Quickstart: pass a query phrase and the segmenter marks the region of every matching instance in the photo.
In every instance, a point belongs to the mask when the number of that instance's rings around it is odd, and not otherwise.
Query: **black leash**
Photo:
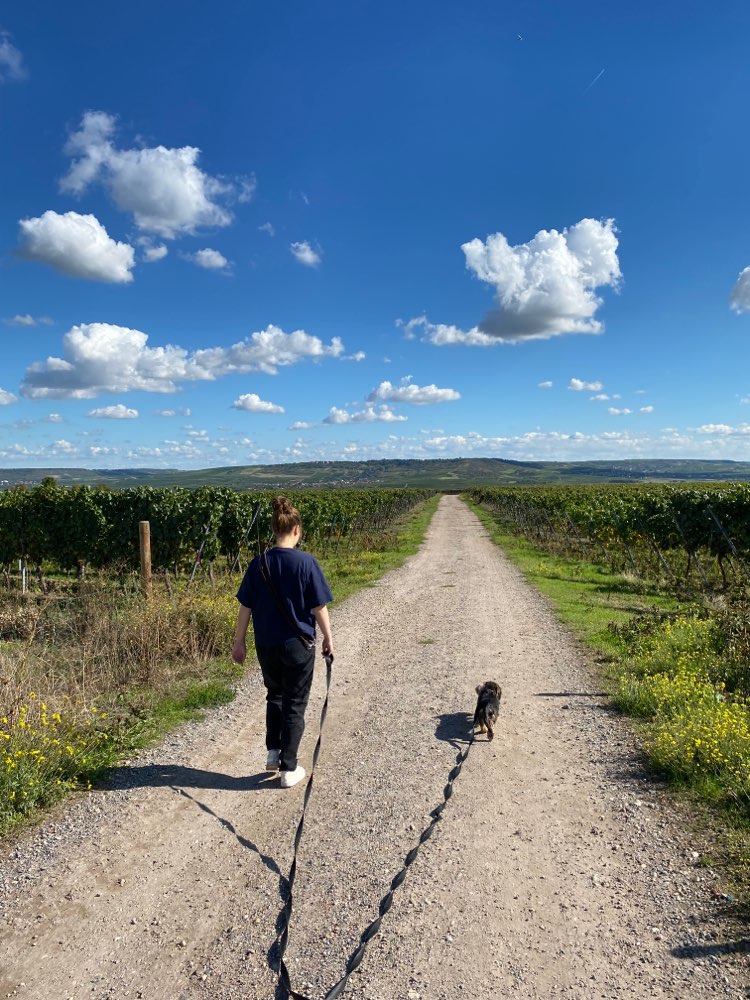
[[[380,901],[378,917],[370,923],[361,935],[359,944],[347,961],[343,977],[334,984],[324,996],[322,1000],[335,1000],[342,995],[351,975],[360,965],[364,958],[367,945],[380,929],[383,918],[391,908],[395,890],[405,881],[409,868],[417,858],[420,848],[431,836],[453,792],[453,785],[459,775],[475,739],[473,726],[469,742],[450,772],[444,790],[444,800],[430,812],[431,820],[420,835],[418,842],[406,855],[402,869],[392,879],[389,890]],[[293,887],[297,868],[297,853],[304,825],[306,807],[311,795],[315,768],[320,752],[323,727],[327,714],[332,672],[333,655],[325,658],[327,670],[326,693],[320,720],[320,731],[313,755],[311,772],[305,792],[302,813],[295,836],[293,858],[288,879],[288,895],[280,915],[281,925],[277,939],[279,960],[278,983],[285,992],[284,996],[290,1000],[313,1000],[311,998],[294,990],[284,958],[287,945],[292,908]]]
[[[288,888],[287,897],[280,915],[281,923],[277,939],[279,967],[278,972],[278,982],[286,992],[286,996],[295,1000],[311,1000],[292,989],[289,973],[284,960],[284,956],[288,942],[289,928],[293,902],[293,890],[297,867],[297,854],[304,826],[306,809],[311,795],[314,782],[314,774],[321,748],[323,727],[327,716],[332,674],[333,655],[325,656],[326,670],[326,693],[321,712],[319,734],[313,754],[311,770],[305,790],[302,812],[294,839],[293,857],[287,882]]]

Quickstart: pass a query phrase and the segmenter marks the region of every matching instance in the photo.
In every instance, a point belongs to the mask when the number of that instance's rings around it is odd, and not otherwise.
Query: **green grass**
[[[121,594],[115,584],[97,588],[91,580],[76,613],[55,602],[31,606],[9,604],[5,626],[18,618],[18,637],[0,644],[0,678],[6,697],[0,716],[0,836],[40,818],[49,806],[76,788],[88,788],[110,768],[144,747],[151,746],[184,721],[199,719],[206,710],[231,702],[244,672],[258,668],[253,657],[243,669],[232,663],[229,654],[237,607],[234,597],[241,577],[217,576],[215,586],[205,577],[189,587],[182,581],[173,581],[174,594],[159,593],[146,606],[137,591]],[[419,548],[440,498],[435,495],[407,514],[387,531],[366,540],[367,548],[344,542],[320,558],[337,604],[400,565]],[[75,659],[86,648],[86,659]],[[31,611],[29,624],[23,615]]]
[[[635,615],[653,612],[676,611],[680,605],[674,598],[627,576],[610,574],[600,566],[548,553],[534,547],[524,538],[513,534],[501,525],[493,514],[469,502],[471,508],[480,519],[491,537],[518,567],[529,582],[549,598],[557,616],[600,660],[613,662],[626,652],[625,642],[610,626],[625,624]]]
[[[0,477],[12,484],[38,482],[52,475],[60,485],[101,484],[116,488],[144,485],[198,487],[208,485],[219,485],[241,490],[260,488],[289,489],[291,483],[331,488],[358,486],[415,486],[440,489],[466,489],[482,484],[499,485],[559,483],[563,482],[684,481],[745,481],[750,479],[750,463],[694,460],[647,460],[635,459],[579,463],[571,462],[520,462],[495,458],[459,458],[415,460],[373,460],[362,462],[316,462],[266,466],[236,466],[196,470],[155,469],[107,470],[45,468],[33,469],[2,469]]]
[[[494,540],[534,587],[547,596],[556,615],[592,654],[602,686],[610,692],[615,706],[633,716],[633,724],[655,776],[670,783],[681,821],[692,826],[697,843],[708,845],[705,850],[733,902],[733,914],[740,922],[750,920],[750,814],[747,798],[718,771],[711,750],[729,757],[726,741],[738,739],[727,720],[742,711],[714,693],[729,666],[726,657],[707,658],[705,623],[683,624],[683,615],[697,612],[695,603],[682,602],[634,578],[609,573],[599,566],[551,554],[515,535],[493,514],[467,501]]]
[[[385,536],[382,543],[376,548],[368,550],[347,549],[344,541],[338,551],[318,557],[334,596],[333,608],[357,591],[376,582],[386,573],[402,565],[407,558],[416,553],[421,544],[440,499],[436,494],[408,514]]]
[[[133,714],[145,723],[135,729],[139,731],[137,737],[129,741],[130,747],[139,747],[155,742],[181,723],[201,718],[206,710],[230,703],[235,697],[236,685],[243,675],[244,670],[221,657],[203,664],[204,679],[198,680],[191,677],[185,677],[174,682],[168,694],[160,693],[148,688],[131,689],[119,697],[120,701],[127,704]]]

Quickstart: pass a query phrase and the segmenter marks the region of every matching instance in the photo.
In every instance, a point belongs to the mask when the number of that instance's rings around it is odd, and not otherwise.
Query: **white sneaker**
[[[267,771],[278,771],[280,766],[280,750],[269,750],[267,755],[266,768]]]
[[[281,771],[280,776],[280,783],[282,788],[289,788],[297,784],[304,778],[306,773],[304,768],[298,765],[293,771]]]

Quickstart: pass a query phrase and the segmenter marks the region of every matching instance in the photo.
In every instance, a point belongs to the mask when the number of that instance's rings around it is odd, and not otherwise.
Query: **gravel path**
[[[476,683],[494,678],[504,686],[501,716],[494,742],[475,741],[436,832],[421,850],[344,996],[364,1000],[454,1000],[461,997],[677,999],[747,996],[748,953],[734,945],[714,873],[696,863],[700,847],[661,791],[642,774],[628,726],[610,712],[577,648],[458,497],[443,497],[423,547],[406,565],[332,611],[336,651],[331,706],[302,844],[287,962],[296,988],[318,998],[342,975],[345,961],[442,795],[447,775],[464,748]],[[277,995],[268,962],[304,786],[284,791],[264,775],[262,684],[254,673],[243,684],[234,703],[180,730],[117,774],[114,788],[90,793],[58,809],[49,821],[0,856],[0,997],[174,1000],[271,1000]],[[309,765],[324,691],[324,670],[318,669],[300,759]]]

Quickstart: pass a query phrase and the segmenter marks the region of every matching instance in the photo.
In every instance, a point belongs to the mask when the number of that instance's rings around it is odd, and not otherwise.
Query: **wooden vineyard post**
[[[151,597],[152,591],[151,556],[150,531],[150,521],[139,521],[139,528],[140,556],[141,578],[142,592],[147,599]]]

